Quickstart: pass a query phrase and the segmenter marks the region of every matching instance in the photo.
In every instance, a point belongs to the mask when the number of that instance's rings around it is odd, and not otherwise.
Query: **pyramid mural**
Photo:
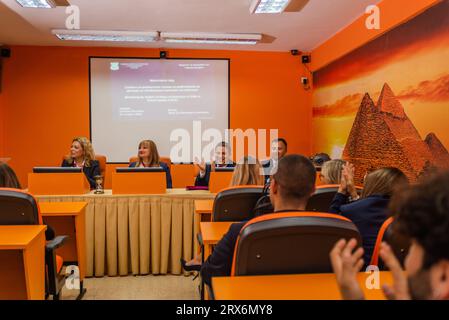
[[[402,105],[389,86],[385,83],[376,106],[369,94],[365,94],[358,111],[343,153],[343,158],[356,166],[356,182],[361,183],[366,172],[377,168],[389,166],[398,167],[414,182],[424,171],[434,167],[449,167],[449,153],[434,133],[429,133],[424,141],[413,124],[407,116]]]

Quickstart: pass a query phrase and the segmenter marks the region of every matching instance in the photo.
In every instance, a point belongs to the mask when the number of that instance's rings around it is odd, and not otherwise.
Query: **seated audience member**
[[[249,157],[244,157],[242,161],[236,164],[236,165],[230,185],[231,186],[260,185],[264,185],[264,175],[261,175],[261,167],[257,159]],[[181,263],[183,267],[186,271],[192,271],[196,270],[199,271],[199,267],[188,268],[191,266],[199,266],[201,263],[201,254],[199,254],[194,258],[187,262],[181,259]]]
[[[311,160],[315,167],[320,168],[324,165],[324,163],[331,160],[330,156],[328,154],[324,153],[318,153],[311,157]]]
[[[172,188],[172,179],[169,167],[166,163],[160,161],[160,157],[157,148],[156,144],[151,140],[144,140],[139,143],[138,152],[138,161],[130,163],[129,167],[142,167],[140,168],[149,167],[161,167],[165,171],[166,175],[166,180],[167,188]]]
[[[327,185],[336,185],[340,184],[343,167],[343,166],[346,162],[340,159],[334,159],[336,160],[331,160],[324,163],[324,165],[323,165],[319,176],[322,184]]]
[[[264,175],[261,174],[261,167],[259,162],[257,159],[250,157],[244,157],[241,162],[237,163],[235,167],[231,181],[231,186],[250,185],[264,185]]]
[[[10,166],[5,163],[1,162],[0,163],[0,188],[5,188],[22,189],[19,181],[15,173]]]
[[[95,160],[95,156],[93,148],[91,142],[85,137],[77,137],[72,140],[72,144],[70,150],[70,155],[66,156],[62,163],[61,167],[77,167],[82,169],[89,182],[91,189],[94,189],[96,186],[95,180],[95,176],[101,176],[99,162]]]
[[[21,189],[21,186],[19,181],[15,173],[11,167],[5,163],[0,162],[0,188]],[[53,229],[49,226],[47,224],[47,228],[45,232],[46,238],[46,240],[50,240],[54,238],[55,237],[55,233]]]
[[[360,199],[357,194],[354,183],[354,165],[348,164],[344,166],[340,187],[331,204],[330,212],[340,214],[349,219],[356,225],[362,237],[364,252],[365,267],[370,262],[379,230],[384,222],[387,218],[387,208],[391,197],[397,189],[408,184],[408,179],[402,171],[396,168],[387,167],[376,170],[367,175],[362,193]]]
[[[195,163],[199,170],[199,172],[195,180],[195,186],[209,186],[210,172],[215,170],[215,168],[219,168],[224,167],[231,168],[235,167],[235,164],[230,158],[231,151],[229,145],[224,141],[220,143],[215,147],[214,159],[211,164],[206,164],[204,161],[200,163]]]
[[[314,167],[310,160],[303,156],[299,155],[289,155],[282,158],[279,162],[277,171],[272,177],[270,184],[270,196],[274,209],[275,213],[301,211],[305,210],[306,205],[310,196],[315,192],[315,186],[316,172]],[[229,276],[231,271],[234,249],[240,231],[247,222],[233,223],[229,230],[217,244],[212,254],[201,267],[201,275],[206,284],[210,285],[211,281],[211,277],[222,276]]]
[[[278,138],[278,139],[273,140],[271,144],[270,154],[270,158],[268,161],[262,162],[262,165],[264,169],[265,175],[265,182],[268,182],[269,177],[276,171],[279,160],[283,158],[287,153],[287,148],[288,148],[286,140],[282,138]]]
[[[408,237],[411,241],[411,246],[405,261],[405,272],[388,244],[383,243],[379,252],[380,256],[393,275],[393,286],[384,286],[383,290],[386,297],[391,300],[449,300],[449,177],[449,172],[443,172],[428,178],[419,184],[408,188],[403,192],[397,193],[393,196],[389,210],[395,219],[393,231]],[[341,240],[336,244],[330,255],[332,264],[343,298],[347,300],[359,300],[365,298],[362,290],[357,280],[357,275],[361,270],[363,249],[354,250],[357,242],[353,239],[348,242]]]

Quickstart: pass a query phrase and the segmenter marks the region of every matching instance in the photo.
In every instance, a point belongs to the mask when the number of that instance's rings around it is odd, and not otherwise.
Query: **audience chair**
[[[39,209],[38,203],[33,196],[29,194],[16,189],[0,188],[0,225],[32,225],[43,224]],[[63,259],[56,255],[56,249],[62,246],[68,238],[67,236],[59,236],[47,240],[45,251],[46,273],[46,297],[52,295],[54,300],[59,300],[61,290],[65,283],[66,276],[61,273],[63,263]]]
[[[310,198],[306,207],[306,211],[321,212],[328,212],[333,199],[339,188],[339,185],[322,185],[316,187],[316,191]],[[356,187],[359,194],[361,193],[362,187]]]
[[[212,219],[214,221],[242,221],[251,219],[254,217],[253,210],[257,202],[261,197],[263,193],[263,186],[250,186],[237,186],[224,189],[219,192],[214,199]]]
[[[385,221],[381,227],[378,234],[370,265],[378,266],[380,270],[386,270],[387,268],[382,260],[379,256],[379,252],[381,243],[384,242],[388,243],[391,247],[396,257],[404,268],[404,262],[409,250],[410,244],[410,240],[403,236],[393,232],[393,227],[394,219],[391,217]]]
[[[362,243],[361,237],[357,228],[350,220],[341,216],[332,214],[308,212],[295,212],[291,213],[277,213],[261,216],[250,221],[241,230],[235,249],[231,276],[254,275],[333,273],[329,255],[336,242],[343,238],[349,240],[355,237],[360,247]]]
[[[95,158],[99,163],[100,171],[100,173],[103,178],[103,187],[105,184],[105,175],[107,159],[106,156],[102,155],[96,155]]]

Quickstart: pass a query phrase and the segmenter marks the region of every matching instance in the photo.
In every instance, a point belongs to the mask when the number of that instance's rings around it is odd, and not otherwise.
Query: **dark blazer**
[[[214,248],[213,252],[202,265],[201,270],[201,274],[202,278],[206,284],[210,286],[212,277],[223,276],[230,276],[231,272],[234,250],[240,231],[247,222],[248,221],[243,221],[245,222],[234,223],[230,226],[229,230],[217,244]]]
[[[85,175],[88,180],[91,189],[95,189],[96,185],[94,177],[98,175],[98,176],[101,175],[100,171],[99,162],[96,160],[92,160],[89,167],[83,166],[83,171]],[[74,164],[69,164],[67,160],[64,159],[61,165],[61,167],[74,167]]]
[[[241,230],[248,221],[241,221],[243,222],[234,223],[230,226],[229,230],[217,244],[214,248],[213,252],[202,265],[201,270],[201,274],[202,278],[207,285],[211,286],[211,277],[230,276],[236,243]],[[277,211],[276,213],[287,212],[297,212],[298,210]]]
[[[165,172],[166,174],[166,180],[167,188],[171,189],[172,187],[172,179],[170,171],[170,169],[166,163],[162,162],[159,163],[159,164]],[[129,164],[130,165],[128,166],[133,168],[137,166],[138,162],[133,162]]]
[[[334,198],[331,204],[330,211],[332,213],[340,214],[349,219],[356,225],[361,235],[363,244],[365,267],[369,265],[375,245],[378,233],[384,221],[388,218],[386,213],[389,202],[389,196],[373,195],[363,199],[350,203],[349,202],[349,197],[341,193],[337,193]]]
[[[270,177],[272,174],[272,170],[273,160],[271,159],[264,161],[261,163],[264,171],[264,182],[266,185],[269,181]]]
[[[195,180],[195,186],[209,186],[210,174],[212,170],[212,168],[211,164],[206,164],[206,168],[204,177],[201,178],[199,173]],[[230,163],[225,165],[226,168],[233,168],[235,167],[235,163]],[[218,167],[217,164],[216,167]]]

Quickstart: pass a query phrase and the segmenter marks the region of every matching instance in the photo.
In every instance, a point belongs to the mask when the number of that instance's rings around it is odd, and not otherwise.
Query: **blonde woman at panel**
[[[85,137],[77,137],[72,140],[70,151],[70,155],[66,156],[61,165],[63,167],[77,167],[82,169],[88,180],[92,190],[96,185],[94,177],[100,175],[100,171],[99,162],[95,158],[95,154],[91,142]]]

